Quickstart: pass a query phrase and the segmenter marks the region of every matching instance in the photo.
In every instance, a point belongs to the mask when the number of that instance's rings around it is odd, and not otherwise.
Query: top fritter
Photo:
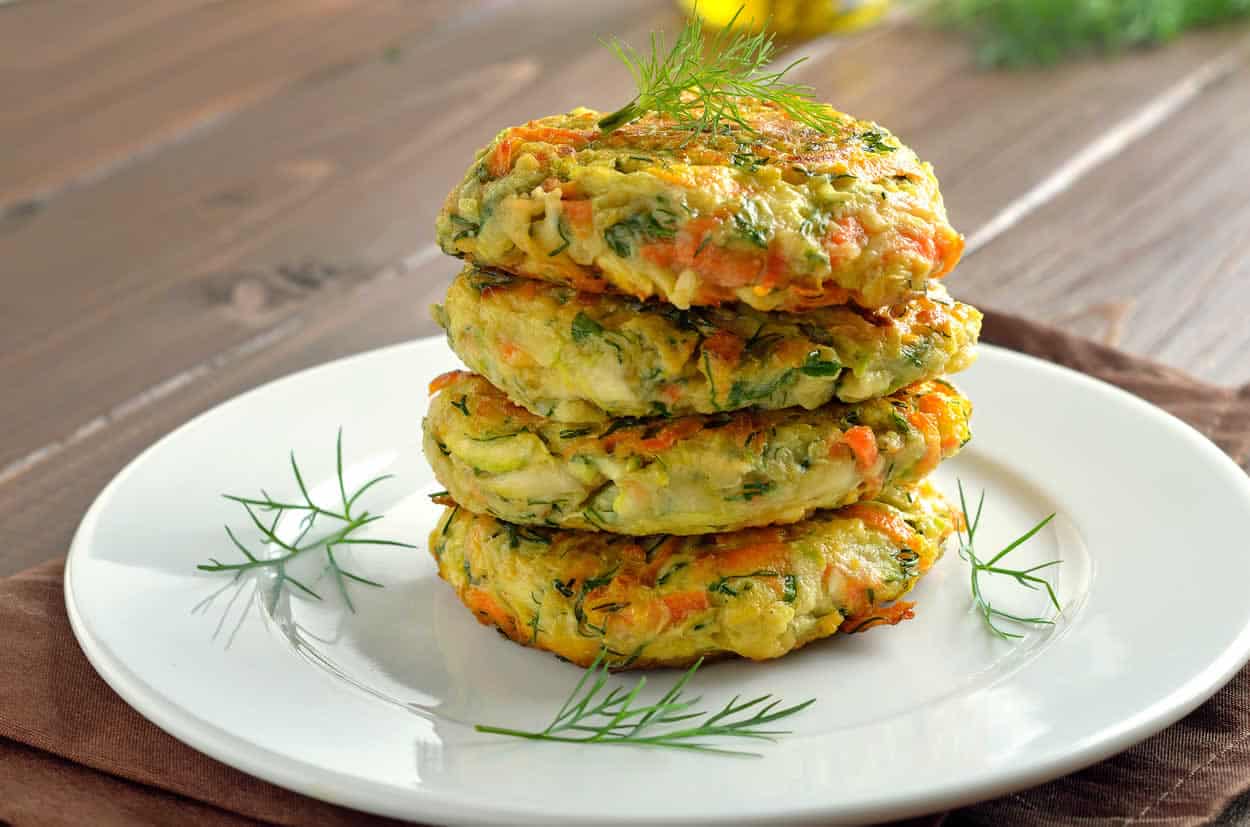
[[[771,103],[743,100],[740,110],[757,134],[727,122],[716,135],[692,132],[652,114],[603,135],[596,125],[602,114],[585,108],[503,130],[481,153],[461,184],[449,195],[437,222],[437,239],[446,252],[518,274],[593,292],[615,291],[644,299],[656,297],[682,308],[739,301],[758,309],[797,311],[852,301],[866,308],[881,308],[924,295],[929,281],[950,272],[960,256],[964,241],[948,222],[932,168],[882,127],[834,111],[837,126],[827,135],[795,121]]]

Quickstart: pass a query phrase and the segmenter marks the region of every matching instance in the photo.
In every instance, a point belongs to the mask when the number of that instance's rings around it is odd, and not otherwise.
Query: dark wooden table
[[[608,109],[629,98],[629,76],[596,38],[612,32],[636,41],[654,28],[676,29],[678,18],[669,0],[628,2],[462,0],[458,2],[201,2],[27,0],[0,6],[0,366],[0,575],[62,554],[84,509],[106,481],[143,447],[201,410],[267,380],[337,356],[435,332],[427,311],[457,267],[432,244],[433,215],[478,148],[503,126],[584,103]],[[1250,380],[1250,80],[1250,34],[1243,26],[1191,35],[1164,49],[1040,72],[979,72],[960,41],[898,20],[857,35],[794,46],[809,58],[799,75],[837,106],[888,125],[936,165],[954,222],[969,238],[969,255],[948,284],[964,299],[1052,322],[1228,384]]]
[[[612,32],[636,41],[652,29],[679,25],[670,0],[605,3],[582,0],[415,2],[206,0],[23,1],[0,8],[0,576],[63,554],[83,511],[107,480],[142,448],[198,412],[267,380],[335,357],[434,332],[427,310],[458,267],[432,244],[434,214],[478,147],[504,126],[581,104],[610,109],[629,98],[629,76],[596,39]],[[863,33],[794,47],[810,57],[800,77],[841,108],[885,123],[936,165],[954,223],[969,237],[968,256],[948,284],[963,299],[1045,320],[1227,384],[1250,381],[1250,33],[1243,26],[1196,34],[1162,50],[1026,73],[979,72],[960,41],[898,20]]]

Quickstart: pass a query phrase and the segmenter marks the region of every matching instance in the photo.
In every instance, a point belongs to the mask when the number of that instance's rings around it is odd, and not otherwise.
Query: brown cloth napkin
[[[0,821],[15,825],[270,824],[295,825],[379,825],[397,823],[330,805],[273,786],[218,763],[166,735],[127,706],[93,671],[72,637],[62,598],[63,561],[54,561],[0,582]],[[1117,825],[1140,824],[1175,826],[1207,823],[1250,786],[1250,672],[1248,668],[1202,707],[1166,731],[1099,765],[1019,794],[910,822],[919,825]],[[1250,454],[1250,386],[1232,391],[1202,383],[1174,370],[1016,318],[987,313],[984,340],[1056,362],[1122,386],[1193,424],[1243,465]]]

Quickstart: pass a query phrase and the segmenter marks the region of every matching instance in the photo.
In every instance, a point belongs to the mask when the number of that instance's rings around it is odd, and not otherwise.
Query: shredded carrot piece
[[[756,542],[720,552],[714,558],[717,569],[728,573],[740,573],[771,568],[775,570],[785,560],[786,548],[778,539],[762,539]]]
[[[693,417],[686,417],[678,420],[662,429],[655,438],[640,441],[640,447],[648,451],[658,451],[667,450],[679,441],[692,436],[702,430],[703,426],[701,421]]]
[[[763,279],[760,285],[755,288],[756,295],[766,295],[779,285],[783,283],[786,272],[786,261],[781,246],[774,240],[769,247]]]
[[[952,271],[961,258],[965,245],[965,240],[963,234],[956,234],[953,238],[939,237],[936,241],[937,257],[935,262],[938,266],[937,270],[930,274],[930,278],[940,279]]]
[[[948,454],[960,447],[957,418],[948,405],[946,394],[935,390],[920,397],[917,404],[920,409],[933,420],[941,436],[941,448],[944,454]]]
[[[467,377],[472,375],[468,371],[458,370],[454,370],[442,374],[438,376],[429,383],[428,389],[430,396],[445,388],[453,384],[463,377]]]
[[[663,601],[669,612],[669,620],[672,625],[678,624],[691,615],[704,610],[710,606],[707,591],[701,589],[671,594],[664,597]]]
[[[538,127],[526,125],[514,127],[508,130],[509,137],[520,141],[539,142],[560,145],[583,146],[589,142],[595,133],[552,127]]]
[[[568,220],[572,229],[580,235],[584,235],[588,233],[592,225],[592,203],[588,200],[575,200],[566,198],[561,201],[561,208],[564,215]],[[569,194],[566,190],[565,195]]]
[[[488,160],[488,170],[493,178],[500,178],[507,174],[512,168],[512,157],[514,149],[514,143],[513,139],[506,137],[501,139]]]
[[[845,216],[838,219],[830,225],[825,239],[825,248],[832,264],[857,256],[867,241],[867,234],[863,226],[855,216]]]
[[[877,462],[879,454],[874,432],[867,426],[859,425],[848,429],[843,435],[843,439],[850,448],[855,458],[857,470],[866,471],[872,468]]]
[[[698,433],[703,427],[701,420],[695,417],[681,417],[664,426],[654,437],[643,438],[639,429],[627,431],[619,431],[604,438],[603,444],[610,450],[619,445],[624,446],[634,451],[657,452],[670,449],[679,441]]]
[[[515,367],[528,367],[534,364],[533,360],[526,351],[512,342],[504,341],[500,343],[500,351],[503,361],[510,366]]]
[[[911,473],[917,478],[925,476],[937,467],[942,458],[942,441],[939,429],[933,419],[917,412],[912,412],[906,417],[909,423],[923,434],[926,445],[926,454]]]

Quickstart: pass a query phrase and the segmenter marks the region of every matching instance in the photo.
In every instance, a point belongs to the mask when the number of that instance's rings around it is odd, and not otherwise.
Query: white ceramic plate
[[[815,696],[816,704],[790,721],[795,732],[751,759],[638,749],[536,743],[478,734],[473,722],[541,729],[577,680],[581,670],[508,642],[476,622],[438,578],[424,542],[437,512],[424,495],[436,487],[419,448],[428,379],[458,364],[441,340],[424,340],[346,359],[283,379],[214,409],[155,444],[114,479],[89,510],[74,540],[65,581],[69,614],[80,643],[97,670],[124,699],[169,733],[227,764],[315,797],[382,814],[435,822],[739,822],[782,818],[851,822],[899,817],[1006,793],[1068,772],[1121,750],[1178,719],[1229,679],[1250,654],[1250,601],[1219,599],[1221,586],[1250,569],[1250,547],[1238,540],[1250,518],[1250,482],[1224,454],[1189,427],[1124,392],[1046,363],[990,347],[958,381],[977,405],[974,442],[938,472],[943,487],[988,491],[980,550],[1007,542],[1053,510],[1057,520],[1018,552],[1021,563],[1062,557],[1057,586],[1066,611],[1057,626],[1014,643],[993,639],[970,610],[966,564],[951,550],[914,592],[918,617],[896,628],[824,641],[773,663],[720,662],[700,669],[692,687],[714,706],[737,694],[775,693],[791,703]],[[290,594],[266,608],[263,583],[197,572],[194,565],[210,556],[235,558],[221,526],[246,527],[221,492],[294,494],[285,454],[293,447],[317,493],[333,495],[334,432],[342,425],[350,483],[384,471],[398,476],[370,494],[369,508],[386,515],[377,533],[421,544],[419,551],[379,548],[355,553],[351,565],[387,588],[354,590],[358,613]],[[1040,597],[1013,587],[996,593],[1010,609],[1041,610]],[[661,671],[650,676],[657,691],[676,677]]]

